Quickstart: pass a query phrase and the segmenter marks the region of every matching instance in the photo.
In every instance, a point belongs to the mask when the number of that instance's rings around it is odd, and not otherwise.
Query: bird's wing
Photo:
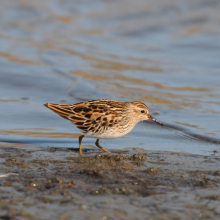
[[[102,100],[90,100],[92,101],[88,101],[75,104],[71,105],[63,104],[54,104],[48,103],[44,105],[53,111],[60,116],[66,119],[72,121],[75,126],[81,130],[86,133],[90,131],[99,134],[103,133],[106,130],[112,127],[119,121],[123,118],[122,117],[116,110],[117,110],[116,106],[114,106],[114,103],[110,104],[106,103]]]

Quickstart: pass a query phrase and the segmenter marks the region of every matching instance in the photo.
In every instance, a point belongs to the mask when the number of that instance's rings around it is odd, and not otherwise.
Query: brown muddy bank
[[[220,176],[220,158],[214,155],[210,156],[204,156],[181,153],[136,150],[132,149],[125,151],[115,151],[111,154],[102,153],[98,151],[86,152],[80,157],[74,149],[62,149],[35,147],[2,145],[0,152],[0,174],[15,173],[19,174],[0,178],[0,219],[8,219],[12,220],[21,219],[57,219],[61,220],[76,219],[171,219],[216,219],[220,217],[220,192],[219,188]]]

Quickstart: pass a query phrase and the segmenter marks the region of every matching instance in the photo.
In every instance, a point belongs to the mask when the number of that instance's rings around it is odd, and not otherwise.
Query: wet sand
[[[79,157],[77,149],[46,148],[41,146],[7,145],[1,145],[0,152],[0,175],[11,173],[19,174],[0,178],[1,183],[0,190],[0,219],[39,219],[43,220],[50,219],[68,220],[73,219],[156,219],[217,219],[220,215],[220,193],[219,189],[220,175],[220,158],[215,155],[205,156],[192,154],[160,151],[148,151],[136,148],[119,151],[115,150],[109,155],[98,150],[84,149],[83,155]]]
[[[219,186],[220,174],[219,125],[218,120],[220,112],[220,70],[219,59],[220,31],[219,27],[220,15],[220,1],[174,1],[130,0],[108,1],[95,0],[91,1],[33,0],[21,0],[19,1],[1,1],[0,14],[0,107],[1,111],[0,142],[0,219],[7,220],[57,220],[88,219],[94,220],[127,219],[153,220],[202,219],[220,219],[220,191]],[[68,147],[77,147],[79,131],[70,123],[58,117],[42,105],[47,102],[69,104],[97,98],[104,98],[123,101],[142,101],[148,106],[152,114],[166,126],[162,127],[149,123],[140,123],[124,138],[112,140],[102,140],[101,144],[112,152],[111,156],[94,149],[94,140],[83,139],[84,154],[79,158],[77,151]],[[11,173],[18,174],[3,177]]]

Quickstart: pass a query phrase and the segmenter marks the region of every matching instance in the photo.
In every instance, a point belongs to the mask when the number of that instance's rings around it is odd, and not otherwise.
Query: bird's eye
[[[145,113],[145,111],[143,110],[141,110],[141,113]]]

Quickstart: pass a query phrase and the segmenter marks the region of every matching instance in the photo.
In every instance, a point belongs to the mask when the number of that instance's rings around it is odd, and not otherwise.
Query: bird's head
[[[152,116],[151,117],[150,112],[148,108],[144,103],[138,101],[134,101],[132,102],[128,102],[129,104],[130,113],[131,111],[134,118],[135,117],[137,121],[137,122],[146,120],[150,120],[155,122],[161,125],[162,126],[164,125]]]

